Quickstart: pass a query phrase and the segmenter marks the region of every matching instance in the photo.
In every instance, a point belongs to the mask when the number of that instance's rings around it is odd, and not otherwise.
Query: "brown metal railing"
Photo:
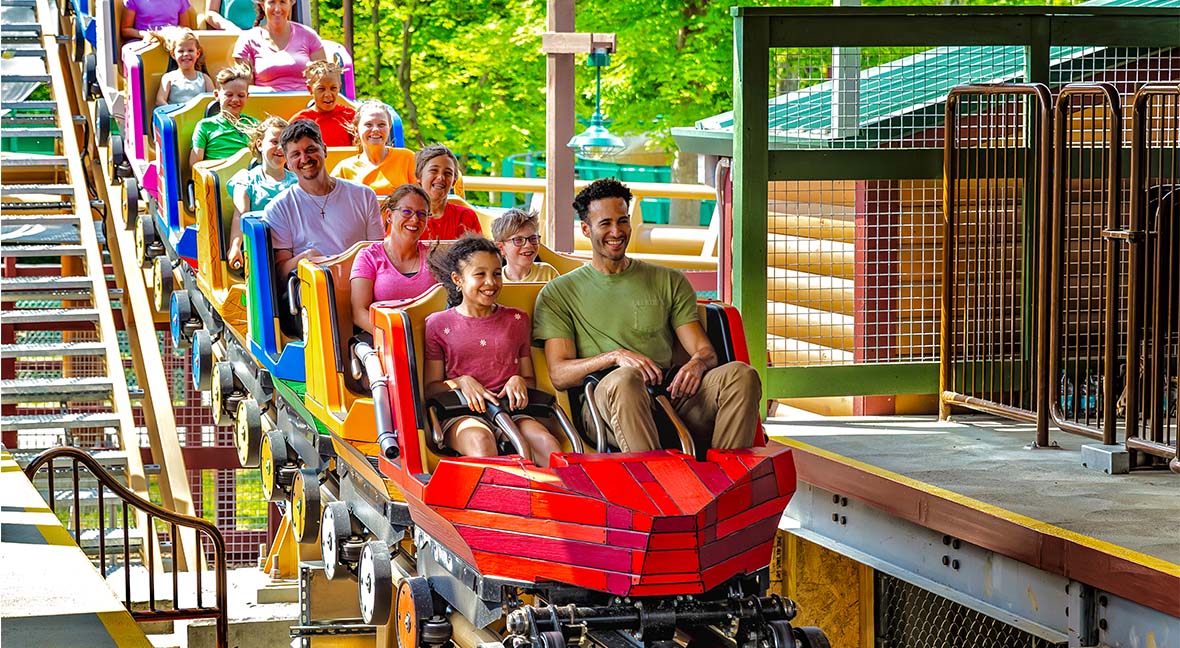
[[[1171,469],[1180,473],[1180,435],[1177,431],[1176,412],[1177,382],[1180,377],[1180,250],[1180,94],[1180,84],[1146,84],[1134,96],[1132,110],[1131,189],[1128,266],[1129,277],[1126,386],[1124,396],[1126,408],[1126,446],[1132,453],[1132,466],[1149,462],[1140,453],[1170,460]]]
[[[1049,89],[1042,84],[964,85],[953,89],[947,98],[945,123],[943,264],[940,382],[940,416],[945,419],[953,405],[1038,423],[1038,445],[1048,445],[1048,411],[1038,405],[1047,395],[1046,380],[1036,370],[1048,366],[1047,345],[1038,343],[1047,335],[1048,318],[1037,318],[1048,300],[1048,283],[1038,281],[1049,253],[1049,179],[1052,142]],[[1030,246],[1037,254],[1025,253]]]
[[[119,482],[85,451],[70,447],[56,447],[38,454],[24,470],[31,482],[41,468],[47,467],[48,504],[56,514],[55,460],[65,458],[70,460],[72,499],[71,516],[75,542],[81,546],[83,520],[81,511],[80,464],[88,470],[97,482],[98,557],[100,572],[106,577],[108,560],[105,494],[108,489],[121,501],[122,547],[121,556],[124,569],[124,588],[125,604],[133,618],[139,622],[215,618],[217,647],[228,648],[228,639],[226,549],[224,539],[214,524],[206,520],[174,513],[140,497]],[[146,541],[148,555],[143,563],[148,572],[149,601],[147,610],[133,610],[130,564],[132,552],[129,507],[134,507],[146,515],[148,533],[154,536],[157,518],[167,524],[171,546],[176,547],[180,544],[179,528],[192,529],[198,536],[198,541],[207,539],[213,555],[215,586],[215,605],[204,606],[203,571],[200,566],[194,566],[196,593],[196,607],[179,607],[179,575],[174,563],[172,571],[172,606],[163,610],[156,598],[155,579],[158,560],[155,553],[158,542]]]
[[[1050,282],[1049,333],[1048,407],[1053,420],[1063,430],[1101,440],[1106,445],[1115,444],[1117,377],[1120,338],[1120,248],[1112,233],[1121,227],[1121,173],[1122,117],[1119,93],[1112,84],[1073,84],[1062,88],[1054,108],[1054,136],[1052,248],[1052,264],[1043,278]]]

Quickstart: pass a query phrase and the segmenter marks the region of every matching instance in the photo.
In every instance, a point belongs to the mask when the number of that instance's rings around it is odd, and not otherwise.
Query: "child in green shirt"
[[[242,113],[248,99],[252,74],[246,66],[238,64],[227,67],[219,72],[216,79],[218,87],[216,95],[220,103],[220,113],[213,117],[202,119],[194,129],[190,159],[190,166],[204,160],[216,160],[230,157],[248,146],[250,135],[258,124],[258,120]]]

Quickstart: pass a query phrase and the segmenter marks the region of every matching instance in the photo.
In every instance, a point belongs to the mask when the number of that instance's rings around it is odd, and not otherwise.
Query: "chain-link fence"
[[[1053,648],[1067,645],[1053,643],[929,591],[881,572],[876,572],[876,648]]]

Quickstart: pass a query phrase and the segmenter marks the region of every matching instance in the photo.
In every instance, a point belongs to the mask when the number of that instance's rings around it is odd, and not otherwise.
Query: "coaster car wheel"
[[[135,229],[135,241],[136,257],[141,267],[146,269],[153,258],[158,256],[162,253],[158,248],[158,241],[154,218],[149,214],[136,218]]]
[[[95,52],[92,51],[85,54],[84,84],[84,91],[87,100],[92,100],[101,95],[101,89],[97,77],[97,57]]]
[[[234,439],[237,450],[239,461],[243,467],[251,468],[259,466],[262,437],[261,410],[256,400],[252,398],[245,398],[237,404]]]
[[[233,370],[229,362],[219,362],[213,367],[211,383],[211,398],[214,423],[218,426],[229,425],[233,420],[232,412],[237,410],[233,399],[234,391]],[[243,467],[257,467],[257,456],[255,456],[255,463],[251,466],[243,462]],[[243,457],[239,446],[239,458]]]
[[[289,462],[289,455],[288,446],[281,431],[271,431],[262,437],[260,451],[260,469],[263,491],[270,502],[279,502],[285,500],[285,489],[287,478],[282,471]]]
[[[201,392],[211,389],[212,376],[213,356],[212,347],[213,343],[212,336],[207,330],[202,329],[194,333],[191,352],[192,356],[192,377],[194,386]]]
[[[111,129],[111,117],[108,103],[104,97],[99,97],[95,103],[94,112],[95,143],[98,148],[106,147],[110,141]]]
[[[190,341],[186,330],[192,317],[191,301],[188,292],[182,291],[172,292],[169,313],[169,323],[173,346],[177,348],[186,348]]]
[[[125,151],[125,144],[122,133],[111,139],[109,152],[110,158],[109,176],[111,181],[114,182],[120,177],[127,179],[134,178],[134,174],[130,172],[130,167],[128,163]],[[127,215],[128,229],[131,229],[134,212],[129,209]]]
[[[825,634],[820,628],[812,626],[798,627],[793,629],[793,638],[794,642],[790,645],[794,648],[831,648],[831,644]]]
[[[433,615],[433,597],[427,580],[422,577],[413,577],[402,580],[398,587],[396,606],[396,630],[400,646],[417,648],[426,645],[423,639],[422,632],[427,622]]]
[[[348,574],[348,568],[344,554],[344,545],[349,539],[352,533],[349,509],[345,502],[335,501],[327,504],[323,509],[320,531],[321,535],[321,551],[325,574],[329,580],[344,579]]]
[[[167,257],[160,256],[155,258],[152,264],[152,270],[153,306],[157,312],[163,312],[168,307],[173,290],[174,282],[172,267]]]
[[[366,624],[385,625],[389,619],[393,593],[392,562],[388,547],[381,541],[375,540],[364,544],[358,563],[358,597],[361,616]],[[398,644],[405,647],[418,645],[403,641]],[[399,640],[402,635],[402,625],[399,621],[398,626]]]
[[[320,484],[316,471],[311,469],[300,469],[294,475],[292,486],[292,501],[287,510],[291,517],[292,528],[296,539],[302,543],[308,543],[318,536],[321,513],[321,505]]]

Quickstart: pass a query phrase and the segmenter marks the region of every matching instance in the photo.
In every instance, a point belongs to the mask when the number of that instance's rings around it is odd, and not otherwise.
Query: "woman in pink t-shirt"
[[[254,27],[240,35],[233,49],[233,56],[236,61],[248,64],[254,72],[254,84],[278,91],[306,91],[307,87],[303,73],[310,61],[325,60],[325,52],[322,42],[314,30],[290,20],[292,0],[255,0],[259,13]]]
[[[373,302],[400,299],[410,299],[420,295],[437,283],[428,268],[428,246],[419,241],[429,215],[429,201],[424,191],[416,185],[406,184],[397,188],[382,204],[382,214],[389,224],[387,237],[361,250],[353,262],[350,276],[352,315],[355,325],[371,334],[373,329],[368,310]]]
[[[461,390],[472,412],[485,412],[487,402],[499,405],[504,401],[508,411],[522,410],[528,403],[528,388],[535,387],[535,376],[530,353],[531,324],[526,312],[497,304],[502,285],[500,254],[492,241],[472,235],[461,239],[443,254],[432,254],[431,265],[436,278],[449,288],[451,308],[428,316],[425,322],[425,362],[423,372],[427,395],[453,390]],[[461,416],[444,423],[444,443],[464,456],[493,456],[497,454],[495,434],[484,419],[474,416]],[[538,421],[528,416],[519,415],[512,417],[523,437],[533,463],[543,467],[548,466],[550,454],[562,451],[556,438]]]

